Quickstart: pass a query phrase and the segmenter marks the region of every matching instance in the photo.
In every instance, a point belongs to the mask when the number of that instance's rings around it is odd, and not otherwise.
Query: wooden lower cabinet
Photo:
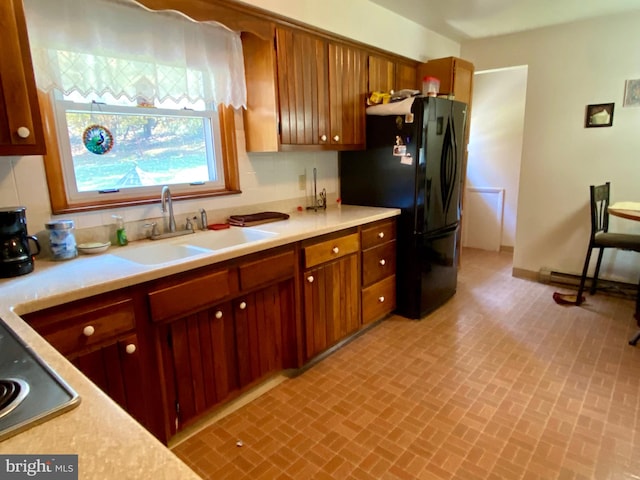
[[[227,399],[231,393],[238,389],[237,361],[235,353],[235,330],[231,301],[212,307],[160,326],[160,346],[164,375],[169,422],[168,427],[171,436],[209,409]]]
[[[304,271],[303,284],[305,343],[305,360],[310,359],[332,346],[350,334],[358,330],[360,326],[359,293],[360,284],[358,254],[355,253]]]
[[[294,285],[296,258],[295,250],[290,247],[247,257],[239,261],[159,280],[146,291],[151,320],[156,332],[158,354],[164,394],[166,436],[170,437],[208,412],[235,397],[251,386],[284,369],[299,367]]]
[[[233,301],[239,381],[240,388],[250,385],[274,373],[290,367],[295,361],[295,350],[296,344],[292,337],[295,333],[293,328],[294,314],[294,303],[293,280],[288,280],[240,297]]]
[[[164,439],[161,404],[158,399],[160,391],[157,385],[157,379],[150,367],[153,355],[151,345],[138,335],[138,327],[146,325],[143,297],[125,289],[23,315],[24,319],[55,348],[69,360],[94,383],[158,438]]]
[[[101,389],[122,407],[139,422],[153,433],[156,422],[154,418],[154,409],[150,404],[149,392],[145,388],[145,371],[139,348],[139,343],[136,334],[130,334],[101,345],[96,349],[88,352],[69,355],[69,360]]]

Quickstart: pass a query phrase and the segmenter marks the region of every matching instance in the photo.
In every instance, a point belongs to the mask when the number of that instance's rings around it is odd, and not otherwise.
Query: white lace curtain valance
[[[239,34],[217,25],[193,21],[177,13],[148,11],[131,0],[124,4],[106,0],[24,0],[30,44],[38,88],[47,91],[56,89],[66,94],[77,92],[86,97],[91,94],[101,96],[108,93],[117,98],[124,96],[135,103],[142,98],[150,103],[169,99],[177,103],[186,100],[192,103],[200,101],[246,108],[246,92],[241,40]]]

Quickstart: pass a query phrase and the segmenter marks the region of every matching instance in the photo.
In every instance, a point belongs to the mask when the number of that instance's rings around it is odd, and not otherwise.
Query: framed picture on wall
[[[585,128],[600,127],[608,127],[612,126],[614,107],[614,103],[608,103],[604,104],[592,104],[586,106],[585,123]]]
[[[631,79],[625,81],[625,89],[623,105],[625,107],[629,107],[640,106],[640,79]]]

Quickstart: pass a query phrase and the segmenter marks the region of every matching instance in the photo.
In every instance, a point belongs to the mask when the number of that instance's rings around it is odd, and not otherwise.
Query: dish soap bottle
[[[113,215],[113,217],[116,221],[116,236],[118,245],[123,246],[128,244],[128,241],[124,225],[124,221],[122,216],[117,215]]]

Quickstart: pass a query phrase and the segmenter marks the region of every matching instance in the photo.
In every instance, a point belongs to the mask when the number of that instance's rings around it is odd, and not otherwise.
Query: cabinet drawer
[[[359,235],[356,233],[321,242],[304,248],[305,268],[309,268],[344,256],[359,251]]]
[[[362,252],[362,285],[367,286],[390,275],[395,274],[396,268],[396,242],[392,241],[371,249]]]
[[[89,346],[95,346],[124,333],[131,331],[135,328],[135,314],[132,300],[127,299],[119,302],[101,306],[76,316],[70,316],[63,322],[51,323],[41,329],[37,327],[37,320],[34,326],[39,333],[60,352],[65,355],[69,354]]]
[[[376,223],[372,225],[369,225],[362,229],[361,235],[362,237],[362,249],[365,250],[380,245],[396,238],[396,224],[395,220],[390,220]]]
[[[277,280],[282,278],[293,277],[295,273],[295,256],[293,251],[289,251],[283,253],[274,255],[254,261],[242,264],[239,266],[240,284],[242,290],[247,290],[262,284]]]
[[[362,291],[362,317],[363,325],[379,319],[396,309],[396,284],[395,275],[393,275],[367,288]]]
[[[225,269],[180,282],[177,284],[148,292],[148,298],[152,321],[160,321],[188,313],[213,304],[228,296],[237,290],[234,280],[238,277],[229,269]]]

